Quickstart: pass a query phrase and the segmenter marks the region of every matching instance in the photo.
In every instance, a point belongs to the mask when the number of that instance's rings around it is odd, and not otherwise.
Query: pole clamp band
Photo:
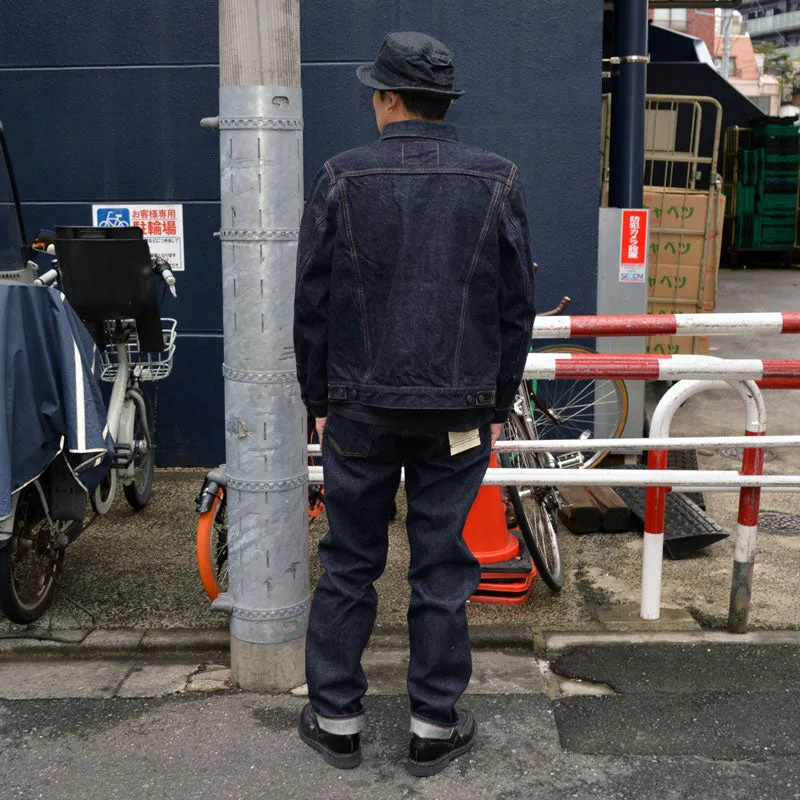
[[[303,130],[304,123],[302,118],[282,118],[260,117],[229,117],[227,118],[219,118],[218,124],[219,130],[285,130],[294,131]]]
[[[230,229],[228,230],[221,230],[216,234],[221,242],[248,242],[271,241],[295,241],[299,240],[299,229],[255,229],[251,230],[241,229],[234,230]]]
[[[308,472],[285,479],[273,481],[252,481],[237,478],[228,474],[227,479],[227,488],[250,493],[258,493],[282,491],[286,491],[305,486],[308,482]]]
[[[236,618],[248,621],[272,621],[283,620],[301,617],[308,612],[311,602],[310,596],[300,603],[295,605],[276,609],[256,609],[234,605],[230,615]]]
[[[296,374],[295,370],[290,370],[263,372],[257,372],[244,370],[234,369],[223,363],[222,369],[223,377],[228,380],[241,383],[258,384],[290,384],[296,381]]]
[[[617,56],[606,59],[602,59],[604,63],[609,63],[613,65],[619,65],[623,63],[650,63],[650,55],[629,55],[627,56]]]

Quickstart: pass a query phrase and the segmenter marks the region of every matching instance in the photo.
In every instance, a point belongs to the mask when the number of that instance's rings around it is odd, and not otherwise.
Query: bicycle
[[[620,438],[624,429],[628,411],[628,392],[623,380],[596,380],[522,381],[503,433],[506,440],[524,441],[554,439]],[[541,579],[557,593],[563,586],[563,568],[558,541],[558,513],[562,505],[557,487],[526,487],[508,486],[505,491],[512,510],[510,521],[512,525],[518,526]],[[569,469],[576,468],[585,469],[595,467],[608,455],[609,451],[577,451],[565,453],[534,452],[500,453],[499,462],[504,467]],[[589,349],[571,346],[550,346],[531,351],[537,353],[592,353]],[[565,296],[557,308],[539,315],[552,317],[562,312],[571,300]]]
[[[228,590],[228,556],[227,481],[225,464],[207,473],[201,490],[195,501],[199,516],[196,537],[196,557],[198,570],[204,590],[212,602]],[[317,518],[324,511],[324,486],[311,484],[308,489],[308,515],[311,520]],[[313,444],[317,436],[313,425],[309,425],[310,432],[309,443]],[[315,465],[315,460],[312,456],[309,460],[311,465]]]
[[[620,438],[627,418],[628,396],[624,381],[576,381],[523,381],[504,429],[504,438],[508,440],[567,439],[592,438]],[[512,513],[507,516],[512,527],[518,526],[540,576],[554,592],[563,587],[563,571],[557,537],[560,498],[555,487],[510,487],[505,490]],[[225,471],[223,466],[209,471],[196,501],[196,511],[200,514],[196,537],[196,557],[202,584],[212,602],[227,590],[228,540]],[[600,463],[609,451],[577,451],[561,454],[523,452],[515,453],[500,453],[500,465],[506,467],[553,468],[591,468]],[[316,517],[324,509],[324,487],[311,485],[309,489],[309,517]],[[569,346],[545,347],[533,352],[592,353],[589,349]],[[550,316],[562,313],[571,300],[566,296],[554,310],[539,315]],[[601,412],[594,416],[597,398]]]
[[[0,608],[7,618],[18,624],[30,624],[40,618],[52,603],[62,570],[66,547],[82,533],[85,513],[86,490],[61,452],[45,471],[12,496],[12,514],[0,525]],[[163,318],[164,353],[140,354],[135,324],[129,319],[106,324],[114,347],[99,352],[100,379],[114,383],[108,408],[108,431],[114,443],[114,452],[110,471],[92,495],[92,504],[97,513],[105,513],[113,501],[118,474],[123,485],[126,498],[135,511],[143,508],[150,499],[154,468],[154,417],[149,397],[141,388],[140,381],[163,379],[171,371],[176,339],[176,321]],[[61,284],[58,263],[54,259],[53,268],[41,274],[35,263],[29,261],[24,268],[1,273],[3,281],[53,287]],[[167,262],[154,258],[152,267],[173,290],[175,282]],[[53,240],[48,238],[49,231],[38,235],[35,248],[53,254]]]
[[[99,322],[100,340],[107,344],[100,349],[100,381],[113,384],[107,411],[109,433],[114,443],[114,455],[112,467],[90,497],[92,508],[99,515],[106,514],[113,505],[118,483],[122,484],[126,500],[133,510],[142,510],[149,502],[155,468],[155,421],[152,400],[141,384],[163,380],[171,375],[177,339],[177,321],[172,318],[156,318],[156,344],[163,342],[162,352],[142,349],[136,321],[131,319],[105,319]],[[177,297],[175,277],[166,259],[151,256],[144,240],[134,243],[145,246],[143,252],[150,260],[153,272],[160,277],[173,297]],[[40,232],[37,242],[48,252],[60,242],[62,248],[73,239],[58,240],[51,232]],[[59,262],[54,258],[53,268],[38,279],[46,286],[61,282]],[[99,241],[104,244],[113,239],[92,240],[90,229],[76,229],[76,238],[81,244]],[[142,239],[141,229],[113,227],[121,235]],[[57,229],[71,236],[70,229]],[[75,253],[69,252],[71,262],[75,260]]]
[[[106,328],[112,343],[101,351],[101,380],[113,384],[108,409],[108,427],[115,444],[115,452],[111,470],[91,495],[91,503],[95,512],[102,515],[108,512],[114,501],[118,482],[121,482],[126,500],[133,510],[141,510],[149,503],[155,467],[155,422],[152,402],[147,392],[141,387],[142,382],[163,380],[171,374],[176,346],[176,319],[162,318],[162,333],[165,349],[163,353],[142,353],[134,324],[130,320],[116,321]]]

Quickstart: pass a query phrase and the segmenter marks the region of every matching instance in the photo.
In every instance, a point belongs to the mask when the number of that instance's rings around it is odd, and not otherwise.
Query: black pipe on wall
[[[620,63],[612,63],[609,206],[620,208],[641,208],[643,200],[643,187],[645,136],[645,113],[648,41],[648,0],[615,0],[613,14],[614,56]]]

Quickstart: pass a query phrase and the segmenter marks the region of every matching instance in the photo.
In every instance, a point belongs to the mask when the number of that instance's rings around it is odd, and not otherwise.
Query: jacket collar
[[[416,119],[387,124],[380,136],[381,139],[405,137],[427,138],[457,142],[458,138],[457,132],[454,126],[441,122],[429,120],[420,120]]]

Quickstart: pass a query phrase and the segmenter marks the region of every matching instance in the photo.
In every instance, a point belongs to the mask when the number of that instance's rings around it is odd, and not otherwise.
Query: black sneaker
[[[300,719],[299,732],[300,739],[319,752],[328,764],[341,769],[350,769],[359,766],[362,762],[362,754],[360,746],[360,734],[342,735],[331,734],[321,729],[312,706],[309,702],[303,709]]]
[[[412,733],[410,743],[409,756],[406,766],[407,770],[411,775],[421,777],[434,775],[446,768],[450,761],[467,752],[471,749],[474,743],[477,730],[477,726],[473,715],[468,711],[457,711],[458,721],[448,739],[438,739],[424,738]]]

